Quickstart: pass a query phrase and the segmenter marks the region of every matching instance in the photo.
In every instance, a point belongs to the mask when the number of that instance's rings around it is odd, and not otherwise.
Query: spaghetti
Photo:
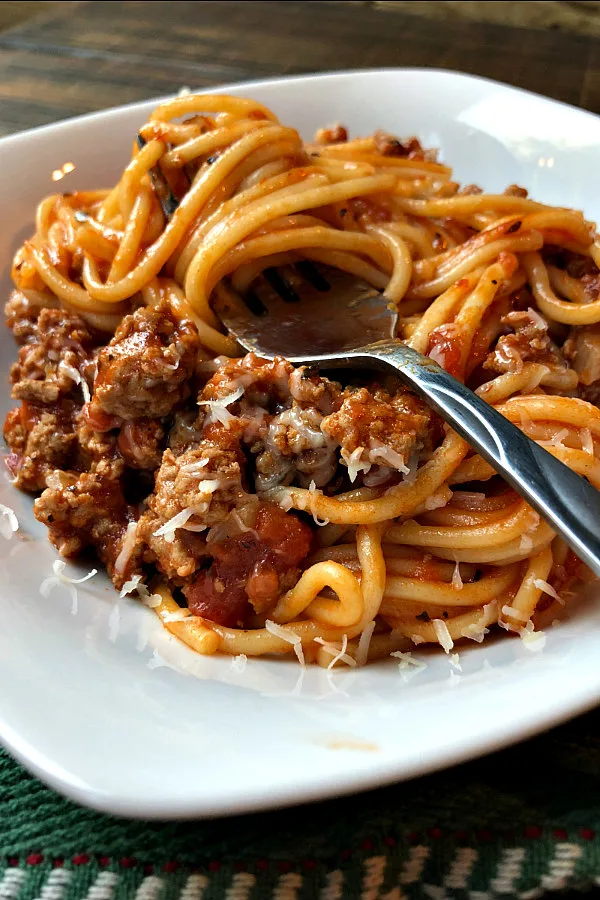
[[[580,212],[536,203],[514,185],[498,196],[457,185],[450,170],[414,139],[403,142],[383,132],[349,141],[344,128],[323,129],[309,145],[258,102],[229,96],[186,95],[162,104],[152,114],[116,187],[48,196],[38,206],[35,233],[16,254],[6,318],[21,348],[12,372],[13,397],[22,403],[6,417],[7,462],[19,488],[36,493],[35,511],[60,553],[69,558],[92,546],[117,587],[149,603],[168,629],[199,653],[295,655],[301,661],[354,665],[431,642],[448,652],[461,640],[482,641],[493,625],[524,636],[555,616],[583,568],[572,552],[467,444],[412,395],[395,384],[338,384],[285,362],[242,355],[233,338],[223,331],[210,303],[222,293],[248,294],[275,266],[293,283],[307,260],[325,277],[339,269],[382,291],[399,308],[399,337],[441,364],[569,466],[600,488],[600,241]],[[167,221],[150,173],[159,167],[179,205]]]

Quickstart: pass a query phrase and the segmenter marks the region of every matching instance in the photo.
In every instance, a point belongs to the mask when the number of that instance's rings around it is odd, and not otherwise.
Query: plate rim
[[[358,68],[303,73],[286,76],[279,75],[271,77],[229,82],[191,90],[197,94],[218,94],[232,88],[236,89],[247,86],[251,88],[295,82],[332,79],[351,76],[361,76],[367,78],[384,74],[425,74],[491,85],[571,110],[595,120],[600,120],[600,114],[564,101],[498,80],[458,70],[439,67],[399,66],[392,67]],[[0,148],[25,137],[34,136],[49,130],[60,130],[75,123],[80,124],[119,112],[129,111],[149,105],[160,103],[178,96],[177,92],[152,96],[144,100],[138,100],[77,115],[60,118],[53,122],[31,127],[0,137]]]

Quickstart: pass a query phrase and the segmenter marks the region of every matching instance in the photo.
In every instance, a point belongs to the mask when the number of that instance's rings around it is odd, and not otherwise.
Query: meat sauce
[[[446,324],[435,329],[430,333],[426,356],[430,357],[449,373],[455,377],[460,378],[461,374],[461,361],[462,357],[461,346],[461,335],[457,328],[451,324]]]
[[[260,506],[253,530],[219,543],[212,548],[213,562],[209,569],[201,573],[183,592],[193,613],[221,625],[233,627],[243,625],[249,610],[249,602],[257,611],[264,611],[274,604],[286,585],[286,576],[290,576],[309,552],[311,540],[311,529],[294,515],[283,511],[275,504],[265,503]]]

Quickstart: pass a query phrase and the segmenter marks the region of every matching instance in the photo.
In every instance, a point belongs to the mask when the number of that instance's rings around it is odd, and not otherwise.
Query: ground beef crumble
[[[178,403],[189,395],[190,389],[188,382],[194,370],[199,344],[198,332],[192,322],[177,321],[167,305],[156,307],[143,307],[123,319],[114,336],[98,355],[98,371],[94,385],[93,408],[97,406],[105,413],[127,419],[167,416]]]
[[[35,338],[20,348],[18,360],[11,368],[12,395],[14,399],[43,403],[54,403],[61,397],[77,392],[81,396],[81,388],[73,377],[76,372],[81,377],[81,368],[89,362],[96,342],[93,335],[80,317],[58,309],[42,309],[37,320]]]
[[[194,325],[176,320],[168,307],[141,308],[126,317],[105,347],[79,317],[54,308],[32,311],[19,294],[12,294],[6,317],[22,347],[13,371],[14,396],[23,402],[6,417],[5,436],[12,452],[8,461],[19,487],[41,495],[35,502],[35,516],[48,527],[50,539],[61,554],[72,558],[87,548],[94,548],[118,588],[135,573],[145,579],[163,577],[186,598],[192,611],[221,624],[241,625],[268,614],[282,594],[296,584],[316,526],[303,514],[285,512],[268,499],[268,489],[288,484],[327,489],[347,476],[345,457],[362,444],[370,454],[391,454],[391,459],[371,459],[374,468],[400,475],[408,458],[426,447],[429,415],[421,403],[401,388],[391,395],[377,385],[349,389],[280,358],[264,360],[251,353],[241,358],[197,364],[199,339]],[[73,375],[74,370],[87,378],[92,397],[87,403]]]
[[[511,333],[499,337],[494,350],[483,363],[483,368],[500,374],[520,372],[527,361],[542,364],[553,370],[565,370],[568,365],[561,351],[552,340],[548,332],[548,324],[536,311],[528,310],[510,312],[500,320],[504,326],[511,329]]]
[[[49,538],[61,555],[68,557],[76,556],[87,547],[93,547],[118,588],[136,569],[134,553],[124,571],[120,573],[115,572],[115,564],[122,546],[128,522],[134,518],[134,511],[129,509],[118,483],[114,479],[93,472],[75,473],[57,472],[49,479],[53,484],[47,487],[34,503],[35,516],[48,527]]]

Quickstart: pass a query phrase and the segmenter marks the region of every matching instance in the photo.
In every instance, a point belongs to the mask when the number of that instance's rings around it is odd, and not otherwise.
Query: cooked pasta
[[[383,131],[351,140],[342,126],[322,129],[309,144],[256,101],[228,96],[187,95],[162,103],[143,126],[122,177],[113,188],[50,195],[38,207],[34,233],[15,256],[7,319],[21,350],[11,373],[16,406],[6,418],[7,463],[19,488],[37,494],[34,510],[65,558],[92,547],[121,593],[134,595],[154,609],[165,627],[200,654],[282,654],[325,665],[356,665],[422,644],[439,644],[447,654],[459,640],[481,642],[495,625],[527,637],[566,603],[583,566],[551,529],[464,441],[403,386],[364,379],[340,384],[284,360],[244,355],[212,309],[216,297],[251,294],[277,268],[292,285],[303,280],[307,261],[326,284],[340,269],[386,295],[399,311],[399,338],[439,363],[574,470],[600,488],[600,245],[593,225],[578,211],[536,203],[518,186],[496,195],[456,184],[450,169],[415,139],[400,140]],[[155,172],[159,171],[177,202],[167,217]]]

